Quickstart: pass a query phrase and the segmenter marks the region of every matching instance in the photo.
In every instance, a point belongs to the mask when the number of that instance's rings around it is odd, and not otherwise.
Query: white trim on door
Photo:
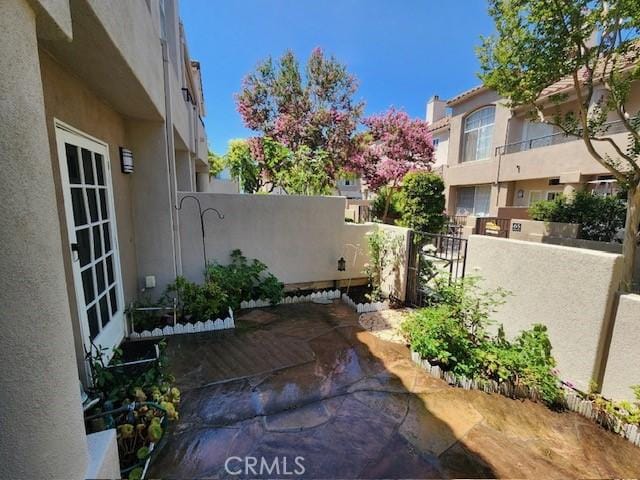
[[[83,345],[86,351],[91,350],[90,330],[87,310],[95,309],[95,313],[101,318],[102,314],[97,311],[106,304],[108,320],[106,325],[98,321],[99,331],[93,340],[94,345],[108,348],[104,355],[106,360],[111,358],[113,348],[121,342],[125,334],[124,298],[122,280],[111,170],[108,144],[74,128],[58,119],[54,119],[57,148],[65,210],[66,221],[72,265],[75,293]],[[87,183],[86,175],[77,183],[71,184],[67,157],[66,144],[77,146],[79,153],[84,149],[91,152],[90,165],[94,170],[91,175],[94,183]],[[84,228],[77,228],[73,208],[72,189],[81,191],[85,219]],[[77,233],[86,229],[89,249],[89,260],[81,268],[78,248],[72,250],[72,245],[78,245]],[[91,275],[94,292],[94,299],[86,304],[82,276],[87,273]],[[103,184],[98,183],[97,155],[102,156],[102,172]],[[109,292],[113,292],[117,307],[114,314]],[[91,204],[99,216],[95,221],[91,217]],[[112,266],[113,284],[109,282],[108,265]],[[78,156],[78,164],[84,176],[83,159]],[[89,201],[89,191],[95,192],[93,203]],[[102,273],[103,287],[101,291],[98,272]],[[96,255],[98,247],[101,251]]]

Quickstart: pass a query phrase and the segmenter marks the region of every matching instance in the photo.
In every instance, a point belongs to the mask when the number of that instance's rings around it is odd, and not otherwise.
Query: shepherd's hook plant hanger
[[[179,212],[182,208],[184,200],[189,198],[194,200],[197,204],[200,221],[203,252],[204,267],[206,267],[207,263],[206,245],[205,238],[204,217],[208,211],[212,211],[216,213],[219,219],[224,219],[224,215],[216,209],[212,207],[207,208],[203,210],[199,199],[192,195],[187,195],[182,197],[180,201],[178,206],[176,207]]]

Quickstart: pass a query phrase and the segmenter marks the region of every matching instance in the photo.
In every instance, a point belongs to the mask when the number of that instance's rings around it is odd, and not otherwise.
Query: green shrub
[[[206,281],[204,285],[199,285],[189,281],[182,277],[177,277],[175,281],[167,286],[165,297],[170,298],[174,296],[177,300],[178,317],[183,318],[189,315],[193,316],[193,321],[206,321],[210,319],[215,319],[225,314],[229,304],[229,297],[219,282]]]
[[[402,240],[402,236],[390,234],[380,229],[367,233],[368,250],[370,262],[365,265],[364,274],[369,278],[368,286],[372,289],[371,293],[366,295],[369,301],[374,302],[381,301],[384,297],[382,286],[384,276],[390,272],[386,271],[390,268],[396,269]]]
[[[618,197],[604,197],[589,192],[581,191],[575,194],[574,198],[570,199],[561,196],[551,201],[542,201],[534,203],[529,209],[531,219],[552,222],[576,223],[581,224],[580,239],[611,242],[617,230],[624,227],[626,215],[626,203]]]
[[[554,373],[555,361],[551,355],[551,345],[544,325],[534,325],[531,329],[523,331],[512,341],[507,340],[501,326],[496,336],[489,333],[490,315],[502,301],[507,292],[500,289],[485,293],[478,287],[476,278],[451,283],[442,279],[437,279],[434,290],[429,298],[431,306],[418,310],[404,322],[402,329],[412,349],[429,361],[455,374],[479,380],[494,380],[498,382],[509,382],[535,389],[546,403],[555,405],[562,396],[558,381]]]
[[[384,215],[386,197],[391,194],[391,198],[387,215],[387,222],[385,223],[394,224],[402,217],[404,197],[399,190],[390,188],[385,186],[380,189],[373,201],[371,207],[371,213],[374,219],[381,222]]]
[[[411,172],[404,176],[402,184],[402,225],[417,231],[427,233],[438,233],[442,231],[445,221],[443,213],[445,208],[444,183],[439,175],[429,172]]]
[[[422,357],[427,359],[433,364],[437,364],[456,374],[474,378],[479,370],[479,366],[475,355],[478,341],[455,315],[450,306],[444,304],[438,306],[419,310],[409,317],[402,327],[413,350],[419,353]]]
[[[242,301],[262,299],[268,300],[273,304],[277,304],[283,297],[283,284],[273,275],[268,272],[265,264],[256,259],[250,261],[238,249],[231,251],[231,264],[223,265],[216,263],[208,264],[205,271],[205,282],[220,285],[226,295],[228,305],[233,309],[239,309]]]

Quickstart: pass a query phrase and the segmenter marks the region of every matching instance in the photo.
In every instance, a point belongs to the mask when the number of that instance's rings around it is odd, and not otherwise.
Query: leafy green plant
[[[500,328],[497,336],[489,339],[483,345],[478,355],[483,370],[482,374],[487,378],[501,382],[509,381],[515,385],[523,385],[535,388],[545,402],[549,404],[555,404],[561,397],[561,392],[558,380],[554,373],[555,361],[551,354],[551,344],[548,337],[546,325],[534,324],[531,329],[523,331],[511,342],[506,340],[502,327]]]
[[[400,190],[386,186],[381,187],[373,201],[371,207],[371,214],[376,221],[382,222],[388,196],[390,196],[388,209],[386,219],[386,223],[393,224],[402,217],[402,215],[404,208],[404,198]]]
[[[478,360],[474,354],[479,342],[483,340],[470,334],[461,321],[457,318],[449,305],[443,304],[435,307],[418,310],[403,324],[402,328],[413,350],[420,353],[422,357],[428,359],[431,363],[439,365],[455,374],[473,377],[479,370]]]
[[[579,191],[573,198],[568,199],[562,196],[550,201],[542,201],[534,203],[529,209],[529,213],[532,219],[550,222],[559,222],[581,224],[580,237],[587,240],[604,241],[608,242],[612,240],[617,231],[625,226],[626,205],[624,201],[617,197],[604,197],[589,192]]]
[[[229,300],[227,295],[220,282],[206,281],[204,285],[199,285],[193,282],[188,281],[183,277],[177,277],[175,281],[167,286],[165,297],[177,299],[177,305],[179,317],[182,321],[190,316],[193,317],[192,321],[206,321],[210,319],[214,319],[224,315],[229,304]]]
[[[478,288],[478,278],[468,278],[453,283],[439,277],[429,298],[430,306],[416,311],[403,325],[402,329],[413,350],[429,361],[455,374],[480,380],[492,380],[520,385],[535,389],[547,404],[556,404],[562,396],[558,380],[554,373],[555,361],[551,354],[551,345],[544,325],[533,325],[531,329],[523,331],[512,342],[506,338],[501,326],[495,336],[489,333],[490,316],[502,302],[507,293],[502,289],[486,292]]]
[[[635,385],[631,387],[636,401],[615,401],[609,400],[596,393],[590,393],[587,398],[592,401],[596,408],[607,413],[625,423],[640,426],[640,385]]]
[[[269,273],[266,265],[255,258],[250,261],[237,249],[231,252],[231,264],[223,265],[216,263],[208,264],[205,271],[205,279],[207,284],[220,285],[226,297],[226,301],[231,308],[238,309],[242,301],[262,299],[268,300],[273,304],[277,304],[283,297],[284,286],[273,274]]]
[[[445,217],[443,213],[445,208],[444,183],[441,177],[434,173],[417,171],[408,173],[403,179],[401,194],[403,198],[401,224],[418,232],[429,233],[440,233],[444,227]]]
[[[370,262],[365,265],[364,273],[368,276],[371,293],[366,296],[372,302],[379,301],[384,298],[383,285],[383,281],[388,272],[388,268],[397,269],[402,239],[401,235],[392,235],[380,229],[377,229],[367,234],[368,250]]]
[[[164,432],[163,422],[178,419],[178,406],[181,399],[181,391],[172,385],[174,378],[168,373],[165,352],[166,344],[163,340],[159,345],[161,355],[154,363],[131,366],[122,365],[122,350],[118,348],[114,350],[110,365],[106,365],[104,360],[105,348],[93,347],[87,358],[91,368],[93,384],[90,392],[99,398],[100,402],[92,409],[87,418],[88,430],[92,432],[115,427],[117,431],[117,441],[121,468],[123,473],[129,472],[128,478],[134,478],[150,454],[150,442],[156,443],[161,439]]]

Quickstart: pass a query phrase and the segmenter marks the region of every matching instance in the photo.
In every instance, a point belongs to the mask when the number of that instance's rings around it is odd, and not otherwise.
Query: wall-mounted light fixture
[[[517,193],[517,197],[520,199],[524,198],[524,190],[520,189]]]
[[[121,147],[120,146],[120,151],[121,169],[122,173],[129,174],[134,173],[133,155],[131,150]]]
[[[345,271],[346,269],[346,262],[344,258],[345,257],[340,257],[340,259],[338,261],[338,271]]]

